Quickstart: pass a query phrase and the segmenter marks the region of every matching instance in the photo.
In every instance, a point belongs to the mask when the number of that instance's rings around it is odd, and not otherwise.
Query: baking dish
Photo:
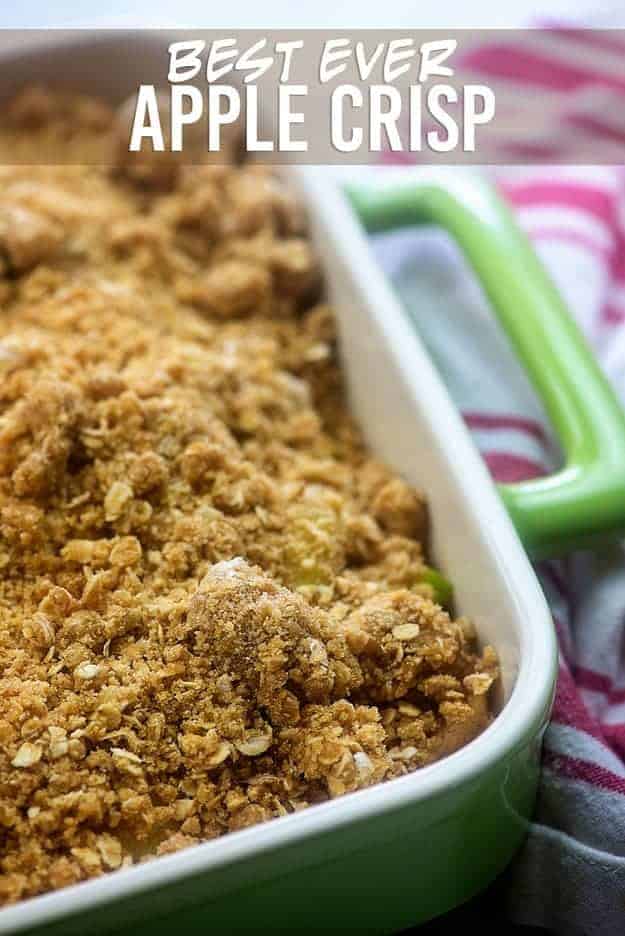
[[[189,933],[275,930],[391,932],[439,915],[482,889],[504,868],[524,838],[537,784],[540,743],[550,708],[556,672],[556,646],[548,608],[515,529],[457,413],[412,328],[374,260],[347,199],[321,170],[305,167],[291,172],[308,211],[313,238],[325,271],[329,298],[337,309],[343,361],[352,405],[372,449],[410,481],[427,490],[433,516],[433,549],[437,562],[454,582],[458,610],[475,618],[482,639],[497,646],[503,668],[499,716],[479,738],[444,760],[405,777],[151,862],[24,902],[0,912],[0,933],[169,932],[175,927]],[[554,513],[546,537],[537,518],[546,511],[550,492],[519,486],[502,492],[530,547],[541,553],[565,543],[558,524],[564,516],[567,537],[594,536],[621,523],[618,477],[614,469],[625,438],[622,416],[572,327],[567,325],[541,269],[491,193],[476,181],[450,172],[424,176],[416,189],[351,196],[369,228],[430,219],[447,227],[461,242],[526,360],[535,349],[535,328],[552,322],[549,342],[568,334],[567,359],[578,367],[577,385],[586,391],[577,397],[558,369],[547,389],[544,364],[559,360],[555,355],[534,362],[538,389],[552,391],[550,411],[570,458],[563,477],[551,479],[551,494],[567,487],[564,507]],[[79,35],[72,41],[24,50],[13,60],[3,94],[28,80],[50,81],[71,52],[72,77],[85,90],[121,98],[160,66],[161,43],[137,34]],[[592,496],[601,499],[599,518],[584,499],[589,476]],[[522,302],[531,328],[519,328],[515,303]],[[576,428],[588,433],[587,446],[575,447]],[[117,69],[111,74],[112,49],[124,50]],[[588,403],[596,404],[598,424],[589,417]],[[612,440],[605,448],[606,428]]]

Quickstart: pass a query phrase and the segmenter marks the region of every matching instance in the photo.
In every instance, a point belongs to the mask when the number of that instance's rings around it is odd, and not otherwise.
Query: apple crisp
[[[424,496],[370,456],[346,406],[336,352],[333,313],[321,299],[319,272],[296,205],[280,182],[264,168],[233,164],[228,166],[0,167],[0,902],[11,902],[200,842],[413,771],[468,742],[490,722],[488,695],[498,669],[493,648],[478,650],[473,626],[436,603],[441,580],[426,564],[428,521]],[[34,89],[14,101],[0,135],[19,136],[24,153],[51,135],[69,147],[97,137],[114,148],[116,115],[100,102],[48,94]]]

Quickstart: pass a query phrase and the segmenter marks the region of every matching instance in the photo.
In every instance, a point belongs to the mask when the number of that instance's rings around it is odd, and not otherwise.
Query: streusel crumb
[[[414,770],[467,742],[489,723],[488,692],[498,673],[494,650],[477,651],[473,627],[437,605],[426,574],[427,511],[423,496],[369,456],[346,408],[336,357],[333,312],[319,300],[319,273],[296,206],[276,177],[256,166],[173,167],[159,175],[92,167],[0,167],[0,902],[11,902],[212,838]],[[31,90],[13,104],[4,131],[25,151],[41,144],[41,134],[74,146],[98,136],[114,150],[116,116],[100,103]]]

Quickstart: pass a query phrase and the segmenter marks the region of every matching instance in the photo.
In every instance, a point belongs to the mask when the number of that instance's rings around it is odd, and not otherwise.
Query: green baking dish
[[[524,839],[538,781],[540,745],[550,708],[557,669],[557,648],[548,608],[515,529],[448,395],[388,284],[374,263],[361,228],[347,200],[323,171],[304,167],[291,173],[309,213],[312,235],[325,270],[328,293],[337,310],[345,371],[353,408],[374,451],[428,493],[433,515],[433,547],[437,562],[454,581],[458,609],[476,619],[482,638],[496,646],[503,666],[499,715],[479,738],[451,756],[412,775],[190,849],[0,910],[0,933],[74,934],[204,932],[321,931],[392,932],[441,914],[480,891],[504,868]],[[475,178],[451,171],[405,189],[350,196],[369,229],[425,221],[444,225],[463,247],[546,402],[567,454],[567,466],[553,478],[502,489],[503,498],[528,548],[541,555],[621,528],[625,428],[619,408],[539,265],[494,195]],[[121,38],[81,34],[69,43],[25,50],[12,60],[6,91],[28,79],[51,81],[71,50],[74,75],[86,89],[119,97],[160,68],[162,38],[124,34],[125,55],[114,75],[105,67]]]

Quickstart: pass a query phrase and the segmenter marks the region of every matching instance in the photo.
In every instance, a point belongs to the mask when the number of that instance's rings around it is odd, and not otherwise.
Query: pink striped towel
[[[540,926],[567,936],[610,936],[625,933],[625,557],[621,543],[597,552],[541,564],[537,569],[553,611],[560,644],[560,667],[555,710],[545,740],[541,786],[534,822],[524,849],[507,872],[510,916],[515,922]],[[375,249],[395,284],[459,406],[496,480],[513,481],[549,472],[558,454],[543,412],[459,254],[439,231],[412,230],[375,237]],[[616,389],[625,405],[625,172],[622,168],[533,166],[496,170],[497,180]],[[570,94],[579,96],[581,85],[597,77],[584,75],[582,53],[591,33],[567,37],[566,48],[573,56],[575,75],[560,47],[558,62],[543,68],[547,52],[533,46],[533,65],[521,55],[517,81],[536,81],[560,90],[563,111]],[[480,65],[488,75],[505,65],[508,80],[515,80],[509,57],[482,53]],[[625,75],[625,39],[620,35],[620,74]],[[619,90],[620,117],[623,121],[623,90]]]
[[[553,719],[546,735],[541,790],[536,818],[528,843],[510,873],[515,883],[510,888],[513,916],[520,921],[544,926],[564,934],[625,934],[625,559],[621,544],[600,553],[541,564],[538,571],[552,609],[560,641],[560,673]],[[514,481],[548,472],[558,456],[543,412],[456,250],[436,231],[404,231],[376,237],[376,251],[395,282],[493,474],[497,481]],[[504,192],[518,209],[518,216],[625,402],[625,277],[619,274],[618,252],[625,256],[625,174],[615,169],[546,169],[505,174]]]

